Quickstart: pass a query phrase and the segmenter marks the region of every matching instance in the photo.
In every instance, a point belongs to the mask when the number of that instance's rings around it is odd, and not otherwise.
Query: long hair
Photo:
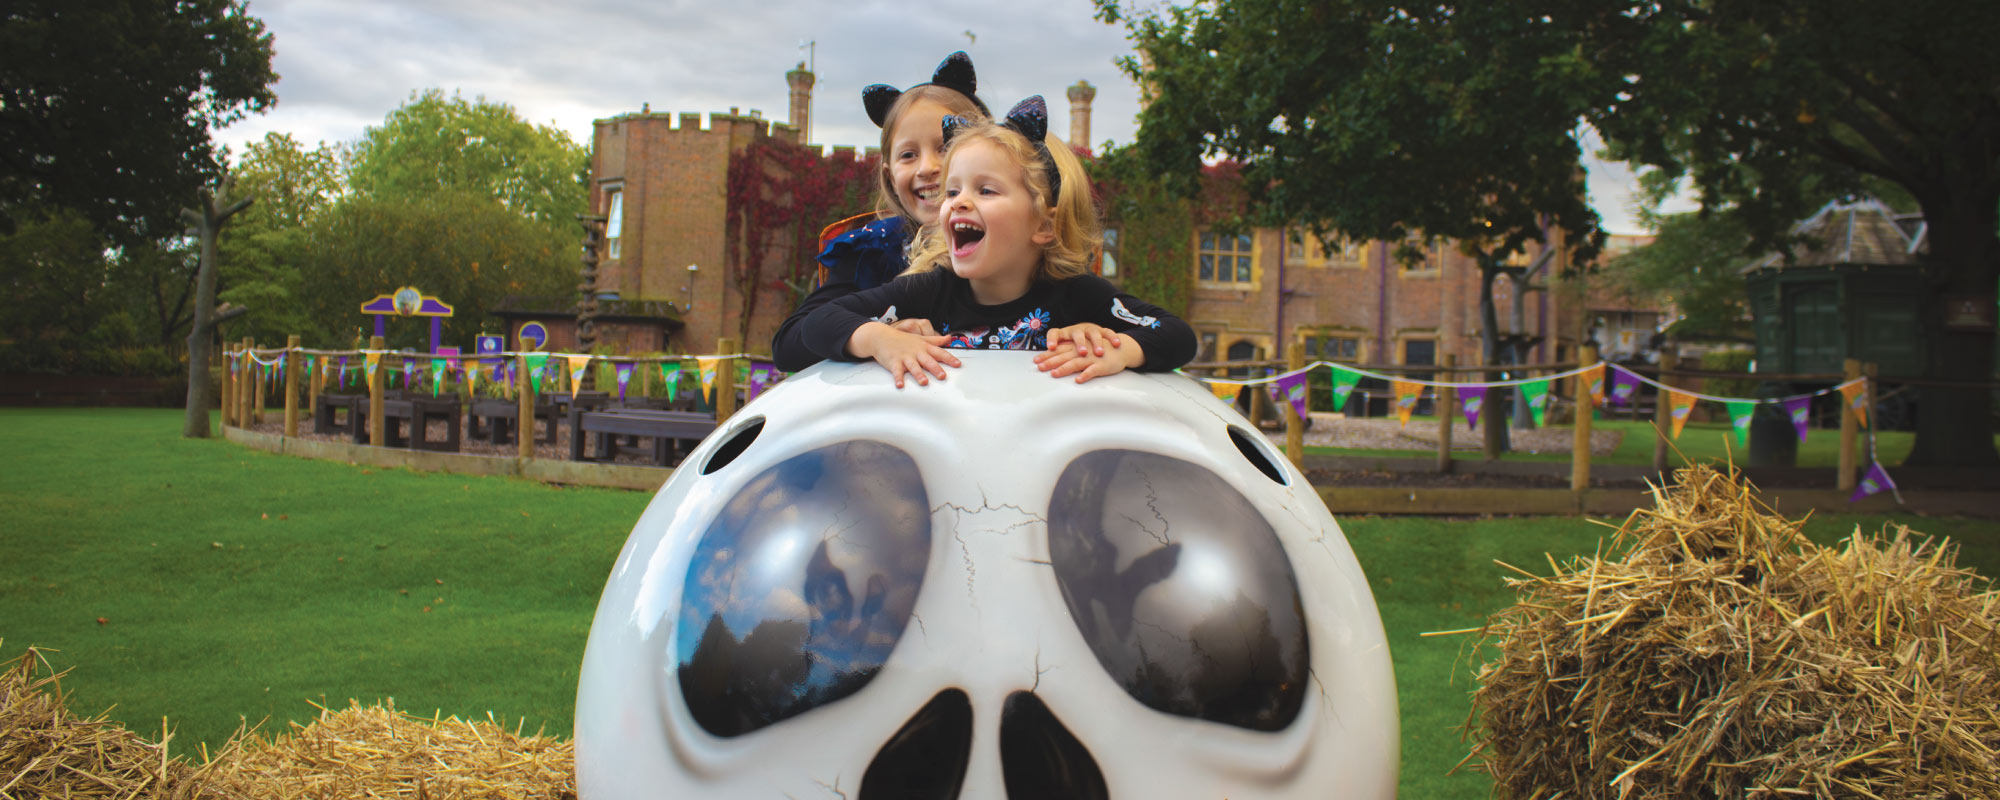
[[[893,135],[901,119],[911,106],[924,101],[937,103],[946,109],[946,113],[968,119],[983,120],[987,115],[974,99],[956,90],[933,84],[922,84],[902,93],[891,106],[881,127],[880,150],[881,163],[878,173],[874,211],[879,218],[900,216],[907,220],[913,219],[913,214],[903,206],[892,184],[891,169]]]
[[[949,180],[952,156],[973,142],[995,143],[1022,172],[1023,182],[1028,188],[1037,208],[1050,215],[1055,237],[1045,246],[1034,277],[1039,280],[1060,280],[1089,274],[1091,262],[1102,242],[1102,232],[1088,177],[1080,161],[1066,144],[1050,135],[1044,142],[1049,159],[1053,161],[1062,186],[1053,203],[1042,153],[1021,133],[990,121],[980,121],[955,133],[946,153],[942,179]],[[944,227],[949,214],[941,213],[936,220],[920,228],[905,275],[949,268],[950,238]]]

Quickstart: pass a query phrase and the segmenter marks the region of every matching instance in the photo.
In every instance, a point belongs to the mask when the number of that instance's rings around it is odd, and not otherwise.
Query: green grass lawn
[[[1669,451],[1670,464],[1677,466],[1692,462],[1715,462],[1734,457],[1738,464],[1747,461],[1747,449],[1737,443],[1732,429],[1727,422],[1688,423]],[[1651,421],[1594,420],[1593,429],[1623,431],[1618,448],[1608,456],[1598,456],[1593,463],[1644,466],[1651,465],[1656,439]],[[1833,468],[1838,464],[1839,430],[1815,429],[1798,448],[1797,466]],[[1879,462],[1890,468],[1900,464],[1910,453],[1914,434],[1908,431],[1884,431],[1876,435]],[[1309,454],[1393,458],[1433,458],[1435,448],[1416,451],[1323,447],[1307,447]],[[1566,449],[1559,453],[1508,453],[1501,457],[1509,461],[1569,462],[1571,453]],[[1435,417],[1412,417],[1410,429],[1434,432],[1438,423]],[[1478,432],[1460,425],[1454,429],[1455,443],[1477,442]],[[1474,461],[1482,458],[1477,451],[1455,450],[1454,458]],[[1866,430],[1862,430],[1861,447],[1866,448]],[[1568,425],[1553,427],[1566,431],[1573,430]],[[1995,436],[1996,447],[2000,447],[2000,436]]]
[[[0,498],[12,512],[0,527],[0,654],[11,658],[31,644],[60,650],[50,660],[74,670],[64,681],[76,710],[89,714],[115,705],[111,716],[152,738],[166,716],[178,729],[175,750],[224,741],[240,720],[307,721],[318,712],[308,703],[394,700],[404,710],[483,717],[488,713],[568,735],[577,673],[594,605],[616,553],[650,494],[555,488],[525,481],[383,470],[270,455],[215,440],[182,440],[176,410],[0,410]],[[1446,774],[1465,752],[1457,731],[1469,708],[1467,637],[1419,637],[1420,632],[1472,627],[1511,600],[1494,559],[1545,571],[1544,552],[1561,557],[1593,551],[1605,528],[1579,519],[1343,519],[1344,529],[1370,577],[1395,658],[1402,723],[1402,797],[1485,798],[1489,783],[1477,773]],[[1971,520],[1829,514],[1814,518],[1808,531],[1823,542],[1892,520],[1961,542],[1963,563],[2000,575],[2000,524]]]

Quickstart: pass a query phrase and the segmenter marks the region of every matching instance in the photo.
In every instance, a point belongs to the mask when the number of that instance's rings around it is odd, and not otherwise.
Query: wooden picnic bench
[[[456,396],[431,399],[418,397],[400,400],[384,400],[383,408],[387,446],[450,452],[458,452],[461,448],[460,429],[462,408]],[[446,421],[446,438],[434,443],[427,438],[427,423],[436,420]],[[400,429],[407,420],[410,432],[406,443]]]
[[[354,402],[359,401],[364,414],[368,395],[363,394],[321,393],[318,399],[316,412],[314,418],[314,433],[327,434],[346,429],[353,430]],[[343,421],[338,413],[344,410],[348,412],[347,419]]]
[[[478,398],[472,401],[467,418],[467,438],[476,439],[487,438],[493,445],[503,445],[513,441],[512,432],[519,415],[519,403],[514,400],[498,398]],[[540,401],[534,405],[531,417],[542,420],[546,433],[540,438],[543,443],[553,445],[559,442],[559,423],[563,415],[561,410],[554,402]]]
[[[676,452],[683,456],[717,427],[714,416],[702,413],[628,408],[588,411],[572,409],[570,416],[571,459],[577,461],[611,461],[618,453],[617,436],[643,437],[652,439],[650,451],[651,461],[658,466],[673,466]],[[597,444],[595,457],[586,457],[586,437],[595,433]]]

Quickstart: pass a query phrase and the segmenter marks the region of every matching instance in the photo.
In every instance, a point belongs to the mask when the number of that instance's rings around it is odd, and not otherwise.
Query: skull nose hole
[[[702,469],[701,474],[708,475],[726,466],[742,454],[759,435],[764,426],[765,420],[759,417],[737,428],[730,436],[710,457]]]
[[[1015,691],[1005,702],[1000,733],[1002,768],[1007,796],[1016,800],[1059,798],[1066,800],[1100,800],[1108,798],[1108,790],[1100,769],[1084,745],[1065,727],[1035,694]]]
[[[969,759],[972,735],[972,709],[967,693],[954,688],[939,693],[898,730],[880,750],[864,774],[859,793],[860,800],[887,800],[905,798],[916,800],[951,800],[959,795]]]
[[[1253,439],[1253,435],[1245,432],[1233,425],[1228,428],[1229,437],[1246,460],[1271,480],[1281,485],[1288,485],[1287,479],[1274,463],[1267,451],[1268,445],[1261,446]],[[1254,438],[1261,439],[1261,435]]]

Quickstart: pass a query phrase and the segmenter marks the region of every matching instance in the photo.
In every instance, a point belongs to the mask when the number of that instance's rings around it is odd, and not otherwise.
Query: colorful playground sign
[[[540,350],[546,345],[548,338],[548,332],[540,322],[530,321],[523,324],[517,332],[517,340],[523,350]]]
[[[363,314],[380,315],[452,317],[455,309],[435,297],[422,294],[417,288],[405,286],[390,294],[379,295],[361,305],[360,309]]]
[[[478,335],[475,341],[475,352],[481,356],[492,356],[504,351],[504,337],[499,335]]]

